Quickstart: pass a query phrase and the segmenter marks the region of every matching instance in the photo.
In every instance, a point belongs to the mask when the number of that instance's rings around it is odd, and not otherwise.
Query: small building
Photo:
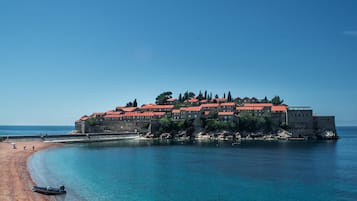
[[[200,118],[201,116],[201,107],[199,106],[195,106],[193,107],[185,107],[180,109],[180,115],[181,119],[187,119],[196,118]]]
[[[218,112],[219,106],[219,104],[217,103],[208,103],[206,104],[201,104],[201,110],[204,111],[214,111]]]
[[[236,103],[232,102],[227,102],[225,103],[221,103],[219,107],[219,111],[222,112],[231,112],[235,111]]]
[[[143,112],[171,112],[173,110],[174,106],[175,105],[161,105],[151,104],[148,104],[144,105],[139,109]]]
[[[235,116],[234,112],[218,112],[218,119],[222,121],[233,121],[237,120],[236,116]]]
[[[298,106],[300,107],[288,107],[287,114],[287,124],[289,128],[289,130],[293,133],[294,137],[311,136],[314,134],[313,129],[313,115],[312,108],[308,107],[304,107]]]

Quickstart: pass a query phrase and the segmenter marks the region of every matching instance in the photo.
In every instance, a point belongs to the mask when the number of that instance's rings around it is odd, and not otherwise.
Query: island
[[[214,96],[206,91],[196,94],[188,91],[179,94],[178,98],[173,98],[172,92],[167,91],[157,95],[155,103],[144,104],[139,107],[136,98],[133,102],[129,102],[124,106],[119,106],[114,109],[103,112],[95,112],[90,115],[85,115],[79,118],[75,123],[75,133],[104,133],[135,132],[146,138],[166,138],[168,139],[178,137],[204,139],[261,140],[288,139],[292,140],[325,139],[339,139],[335,129],[335,116],[319,116],[314,114],[311,107],[303,106],[288,106],[278,95],[269,100],[266,96],[262,99],[258,99],[254,97],[232,98],[230,91],[222,97]]]

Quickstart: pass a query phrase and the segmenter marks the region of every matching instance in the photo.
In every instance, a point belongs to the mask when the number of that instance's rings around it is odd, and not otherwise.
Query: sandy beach
[[[38,151],[51,147],[55,146],[59,146],[59,144],[51,143],[45,143],[38,141],[25,141],[21,142],[15,142],[17,149],[13,149],[12,144],[7,142],[1,142],[0,145],[0,201],[40,201],[55,200],[53,196],[49,196],[43,195],[36,193],[31,190],[34,183],[31,177],[27,167],[27,161],[30,156]],[[31,149],[34,145],[35,150]],[[27,148],[24,151],[24,146]]]

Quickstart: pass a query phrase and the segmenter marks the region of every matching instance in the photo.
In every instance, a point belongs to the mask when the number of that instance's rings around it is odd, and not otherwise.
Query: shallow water
[[[230,143],[219,142],[209,143],[190,143],[170,142],[163,143],[147,141],[126,141],[88,144],[75,144],[43,151],[33,156],[29,162],[35,180],[43,185],[65,185],[69,192],[63,199],[68,200],[141,200],[155,201],[168,200],[174,201],[189,200],[259,200],[266,201],[279,200],[320,201],[337,200],[357,200],[357,127],[339,127],[338,132],[341,137],[339,141],[301,142],[243,142],[234,146]]]

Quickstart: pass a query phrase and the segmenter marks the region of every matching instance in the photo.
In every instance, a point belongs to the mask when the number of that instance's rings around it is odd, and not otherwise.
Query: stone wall
[[[335,117],[333,116],[314,116],[313,119],[313,124],[315,132],[320,133],[324,131],[334,131],[332,132],[336,133],[335,121]]]
[[[313,124],[312,109],[295,109],[291,110],[288,110],[288,117],[287,122],[289,129],[289,130],[293,135],[293,137],[298,137],[307,136],[311,137],[314,135]]]

